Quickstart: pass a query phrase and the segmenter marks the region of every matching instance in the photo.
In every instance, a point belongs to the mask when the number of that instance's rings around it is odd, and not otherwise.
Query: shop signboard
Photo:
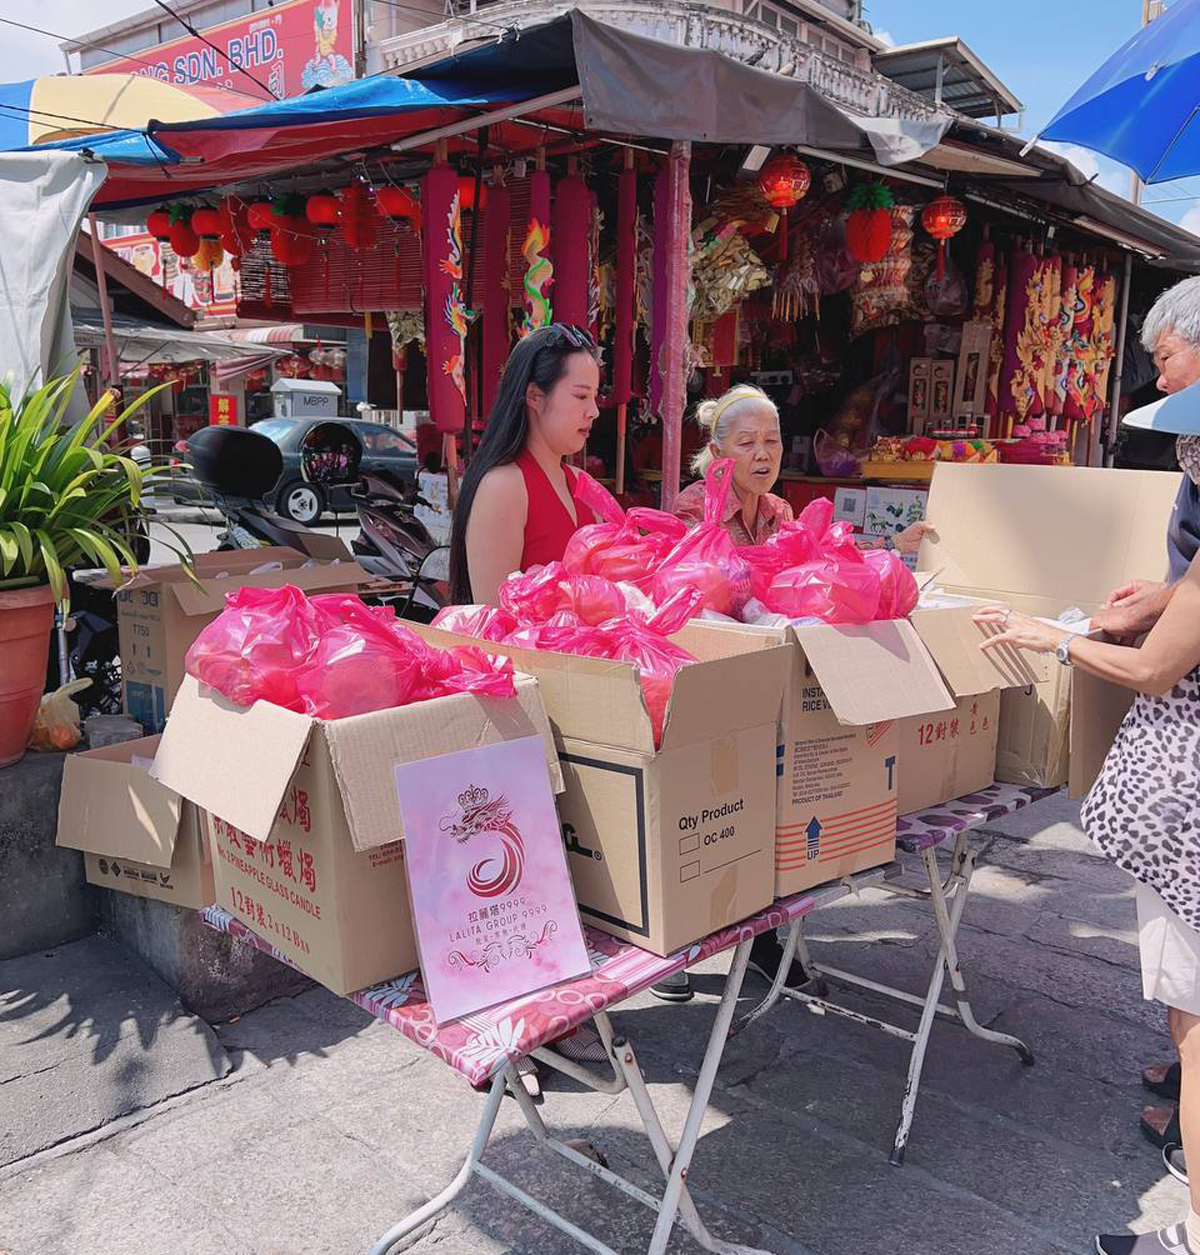
[[[286,0],[268,8],[203,30],[204,40],[190,35],[139,52],[136,59],[115,59],[91,68],[88,73],[136,73],[181,86],[197,84],[231,89],[250,95],[261,94],[250,77],[237,69],[242,67],[280,99],[349,82],[354,78],[354,0]]]
[[[239,425],[238,399],[235,395],[214,393],[209,396],[209,417],[210,425],[216,425],[235,426]]]

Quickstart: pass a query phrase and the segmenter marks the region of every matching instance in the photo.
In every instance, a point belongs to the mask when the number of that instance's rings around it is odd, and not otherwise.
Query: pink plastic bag
[[[764,603],[768,610],[794,618],[815,617],[828,623],[865,624],[876,618],[881,596],[880,576],[874,568],[861,561],[846,561],[834,558],[802,564],[782,571],[772,580]]]
[[[441,610],[434,619],[432,625],[446,631],[474,637],[481,640],[500,642],[517,629],[517,622],[508,612],[488,605],[449,606]]]
[[[876,549],[862,553],[863,562],[875,570],[880,579],[881,591],[879,606],[875,617],[880,620],[907,618],[917,606],[919,599],[919,590],[913,574],[895,552]]]
[[[429,646],[396,618],[393,609],[368,606],[352,594],[330,594],[309,599],[295,587],[289,586],[276,590],[244,588],[228,596],[226,610],[202,631],[184,661],[189,673],[242,706],[264,700],[321,718],[341,718],[449,694],[470,692],[504,696],[516,694],[511,662],[486,656],[475,648],[440,650]]]
[[[712,463],[706,475],[704,520],[686,534],[664,559],[651,581],[651,595],[660,606],[681,588],[695,588],[701,592],[700,607],[733,616],[752,594],[752,571],[722,523],[732,483],[732,460],[724,459]]]
[[[572,537],[564,554],[563,563],[569,573],[577,575],[599,575],[614,581],[645,585],[665,556],[687,531],[684,521],[663,511],[640,507],[625,513],[607,490],[589,476],[580,476],[575,489],[576,496],[604,521],[579,528]]]
[[[561,562],[554,562],[508,578],[499,588],[500,606],[521,625],[542,623],[553,615],[563,611],[572,611],[586,624],[597,624],[626,613],[626,600],[621,590],[611,580],[595,575],[570,575]]]
[[[226,609],[200,632],[185,656],[185,671],[240,705],[249,705],[260,698],[293,710],[303,709],[295,681],[296,669],[307,659],[328,623],[325,616],[298,588],[288,585],[275,589],[244,587],[226,596]]]

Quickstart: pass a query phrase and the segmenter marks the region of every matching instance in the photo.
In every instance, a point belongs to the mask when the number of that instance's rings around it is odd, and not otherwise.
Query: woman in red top
[[[450,563],[453,598],[457,604],[497,604],[499,585],[513,572],[562,559],[571,536],[579,527],[597,520],[575,497],[576,474],[563,461],[582,450],[598,413],[599,354],[588,332],[558,323],[533,331],[515,346],[505,367],[500,388],[480,444],[464,476],[453,522]]]

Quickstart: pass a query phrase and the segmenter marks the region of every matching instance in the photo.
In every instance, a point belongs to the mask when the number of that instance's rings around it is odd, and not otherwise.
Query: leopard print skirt
[[[1089,838],[1116,864],[1158,892],[1176,914],[1192,928],[1200,931],[1200,666],[1162,698],[1138,694],[1110,750],[1101,773],[1082,807],[1082,821]]]

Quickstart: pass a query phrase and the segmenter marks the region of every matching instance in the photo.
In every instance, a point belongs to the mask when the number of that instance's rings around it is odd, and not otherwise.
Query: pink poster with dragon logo
[[[405,828],[406,866],[424,987],[438,1025],[591,971],[541,741],[535,736],[396,766],[395,779]]]

